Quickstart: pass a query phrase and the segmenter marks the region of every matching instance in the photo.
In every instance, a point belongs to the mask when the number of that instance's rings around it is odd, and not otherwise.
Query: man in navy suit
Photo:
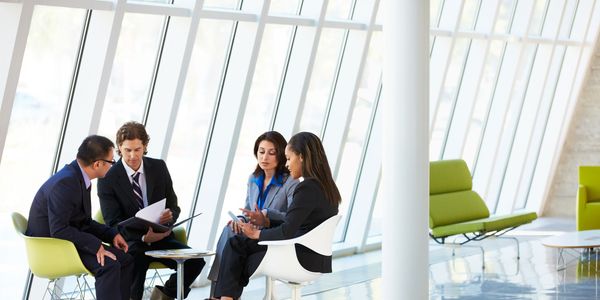
[[[142,208],[166,198],[166,209],[162,212],[159,223],[167,225],[173,224],[179,216],[180,212],[169,172],[163,160],[146,157],[149,138],[143,125],[136,122],[127,122],[117,132],[116,141],[121,158],[102,180],[98,181],[98,194],[100,201],[102,213],[107,225],[114,227],[119,223],[133,216]],[[145,252],[150,250],[181,249],[190,247],[176,240],[171,231],[163,233],[154,232],[150,226],[146,230],[130,227],[118,227],[129,245],[129,253],[135,257],[135,268],[131,293],[131,299],[138,300],[142,298],[147,269],[151,261],[158,261],[172,269],[177,270],[176,262],[170,259],[160,259],[146,256]],[[200,273],[205,263],[203,258],[187,260],[184,264],[184,295],[186,298],[190,290],[189,287]],[[152,292],[151,299],[174,299],[177,295],[177,277],[175,272],[163,286],[156,286]]]
[[[134,264],[133,258],[127,254],[128,246],[123,237],[116,230],[91,219],[91,203],[90,192],[92,179],[103,177],[115,162],[113,158],[114,144],[108,139],[101,136],[93,135],[86,138],[79,147],[76,159],[47,180],[36,193],[30,210],[27,230],[26,234],[30,236],[59,238],[73,242],[85,267],[94,274],[97,300],[129,299],[132,275]],[[102,242],[111,243],[114,247],[103,245]]]

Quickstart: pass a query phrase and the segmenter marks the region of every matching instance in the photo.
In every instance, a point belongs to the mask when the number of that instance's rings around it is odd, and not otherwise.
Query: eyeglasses
[[[112,165],[113,165],[117,162],[113,159],[114,160],[99,159],[96,161],[102,161],[108,163]]]

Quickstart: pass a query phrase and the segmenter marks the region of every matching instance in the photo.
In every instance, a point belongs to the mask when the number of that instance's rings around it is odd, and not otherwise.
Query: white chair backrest
[[[338,223],[341,218],[341,215],[335,215],[326,220],[312,230],[301,236],[296,238],[295,243],[301,244],[322,255],[328,256],[332,255],[332,242],[334,233]]]

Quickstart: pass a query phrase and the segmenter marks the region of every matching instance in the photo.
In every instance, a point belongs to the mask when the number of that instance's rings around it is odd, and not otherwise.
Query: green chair
[[[146,290],[150,289],[151,290],[154,286],[154,282],[156,281],[157,277],[164,286],[164,281],[160,275],[159,270],[164,269],[170,269],[162,263],[158,262],[151,262],[148,269],[151,270],[151,269],[155,271],[153,275],[147,285]],[[175,236],[175,239],[182,243],[186,245],[188,243],[186,230],[183,226],[179,226],[172,229]],[[99,209],[94,216],[94,220],[102,224],[106,224],[102,213]]]
[[[85,299],[86,292],[90,292],[91,296],[95,299],[94,293],[91,293],[91,289],[84,276],[93,274],[86,269],[80,259],[76,249],[73,243],[69,241],[61,239],[45,237],[31,237],[25,235],[27,227],[27,219],[17,212],[13,212],[12,217],[13,225],[16,232],[24,239],[29,267],[32,273],[38,277],[48,279],[49,281],[44,295],[49,292],[51,299],[61,298],[63,293],[62,288],[55,282],[61,278],[71,276],[76,276],[77,282],[76,291],[79,295],[81,299]],[[79,281],[83,278],[83,284]]]
[[[469,242],[482,240],[491,237],[498,237],[519,226],[531,222],[537,218],[537,214],[533,212],[514,213],[506,215],[490,217],[489,211],[483,199],[472,188],[472,179],[471,174],[464,160],[452,160],[436,161],[430,162],[430,185],[429,234],[432,239],[440,244],[464,245]],[[462,242],[446,242],[447,237],[463,237]],[[517,238],[513,238],[517,244],[517,258],[519,258],[519,244]],[[482,252],[482,261],[485,254],[483,248],[479,247]]]
[[[600,166],[579,166],[579,184],[576,202],[577,202],[576,215],[576,229],[579,231],[585,230],[600,229]]]

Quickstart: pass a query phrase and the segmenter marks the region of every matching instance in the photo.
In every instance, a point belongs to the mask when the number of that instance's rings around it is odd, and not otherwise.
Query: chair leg
[[[500,236],[497,238],[507,239],[511,239],[515,241],[516,242],[517,254],[517,259],[520,259],[520,253],[519,240],[515,237]]]
[[[301,287],[303,287],[299,284],[290,284],[292,288],[292,292],[291,297],[292,300],[300,300],[301,298]]]
[[[273,281],[271,277],[267,276],[265,276],[265,291],[264,300],[270,300],[274,299],[273,296]]]

